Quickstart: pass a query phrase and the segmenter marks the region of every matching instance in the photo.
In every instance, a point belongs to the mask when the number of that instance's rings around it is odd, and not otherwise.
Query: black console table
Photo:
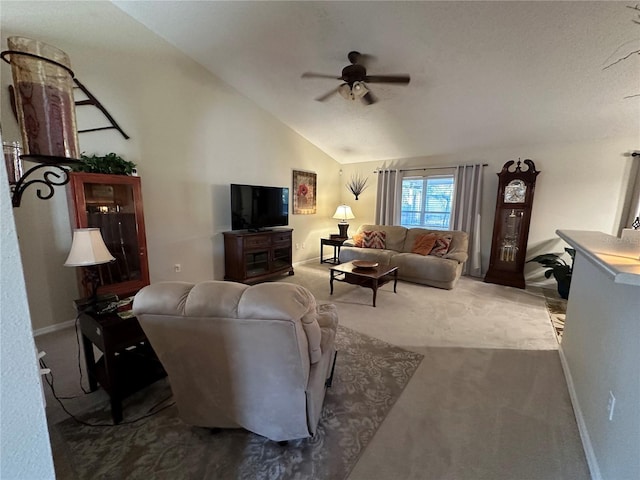
[[[90,391],[96,391],[99,383],[110,396],[112,417],[115,424],[122,422],[122,399],[165,376],[166,372],[154,352],[136,317],[122,318],[116,313],[97,314],[92,312],[84,312],[79,315],[79,320]],[[102,356],[96,361],[93,349],[94,345],[102,352]]]

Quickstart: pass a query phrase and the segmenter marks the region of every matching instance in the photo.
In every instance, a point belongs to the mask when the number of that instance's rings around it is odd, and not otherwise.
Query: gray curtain
[[[481,235],[480,229],[481,223],[481,207],[483,176],[484,166],[481,164],[457,166],[455,170],[455,187],[454,202],[452,210],[452,229],[466,231],[469,236],[469,259],[463,267],[463,274],[482,278],[481,253],[481,247],[480,243]]]
[[[399,225],[400,221],[398,217],[399,197],[400,188],[399,183],[401,180],[398,169],[378,169],[377,197],[376,202],[375,223],[379,225]]]

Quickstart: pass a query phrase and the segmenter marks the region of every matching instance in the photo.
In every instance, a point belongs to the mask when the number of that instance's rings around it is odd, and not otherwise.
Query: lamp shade
[[[364,97],[369,91],[364,84],[365,83],[359,82],[354,82],[353,85],[352,89],[352,93],[353,97],[358,98]]]
[[[355,218],[351,209],[350,206],[346,205],[339,205],[337,208],[335,213],[332,218],[337,219],[344,221]]]
[[[353,100],[353,97],[351,92],[351,88],[348,83],[343,83],[338,87],[338,91],[342,97],[343,95],[344,99]]]
[[[71,249],[65,262],[64,266],[74,267],[95,265],[107,263],[115,260],[106,247],[99,228],[83,228],[74,230]]]

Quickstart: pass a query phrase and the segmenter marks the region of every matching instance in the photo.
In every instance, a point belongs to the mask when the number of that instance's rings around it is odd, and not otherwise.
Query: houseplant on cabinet
[[[82,164],[73,165],[73,170],[81,172],[110,174],[121,175],[132,175],[136,165],[135,163],[125,160],[120,156],[114,153],[109,153],[103,156],[94,155],[88,156],[83,153],[81,155]]]
[[[539,255],[527,261],[527,263],[536,262],[549,269],[544,272],[545,277],[549,278],[553,275],[557,282],[557,287],[559,295],[564,299],[568,298],[572,276],[573,264],[575,257],[575,249],[571,248],[564,248],[565,252],[568,253],[571,258],[571,263],[569,264],[559,255],[554,253],[550,253]]]

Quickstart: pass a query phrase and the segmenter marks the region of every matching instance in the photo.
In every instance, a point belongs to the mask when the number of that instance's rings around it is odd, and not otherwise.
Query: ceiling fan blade
[[[339,91],[337,90],[341,87],[336,87],[330,91],[314,99],[317,101],[321,102],[325,100]]]
[[[327,78],[331,79],[340,80],[341,78],[342,77],[337,77],[334,75],[323,74],[311,72],[304,72],[301,77],[304,78]]]
[[[394,75],[370,75],[365,77],[364,81],[368,83],[389,83],[408,84],[410,81],[410,76],[403,74],[398,74]]]

